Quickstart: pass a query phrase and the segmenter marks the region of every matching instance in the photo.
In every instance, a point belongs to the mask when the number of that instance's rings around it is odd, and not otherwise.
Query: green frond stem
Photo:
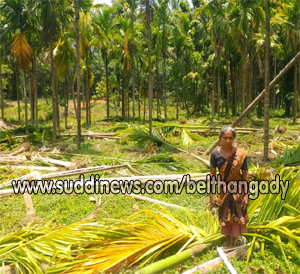
[[[212,244],[200,244],[182,252],[178,254],[171,256],[167,258],[154,263],[136,271],[135,273],[138,274],[148,274],[161,273],[166,270],[170,268],[174,267],[185,262],[187,260],[201,253],[206,249],[212,247]]]

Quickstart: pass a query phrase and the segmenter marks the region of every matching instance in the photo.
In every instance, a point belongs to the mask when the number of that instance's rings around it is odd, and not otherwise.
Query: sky
[[[94,0],[94,4],[104,4],[111,5],[111,0]]]

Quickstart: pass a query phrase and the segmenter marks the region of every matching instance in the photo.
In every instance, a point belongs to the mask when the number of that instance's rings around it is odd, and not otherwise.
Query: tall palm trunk
[[[59,80],[56,74],[56,67],[54,63],[54,70],[55,74],[54,72],[55,86],[55,95],[56,111],[56,116],[57,122],[56,120],[57,126],[58,129],[60,126],[60,113],[59,111],[60,107],[58,98],[60,97],[58,97],[59,91],[59,82],[58,82]]]
[[[140,79],[140,75],[139,70],[137,67],[137,71],[138,75],[137,73],[138,78],[138,82],[140,82],[140,86],[138,94],[138,111],[139,123],[141,120],[141,94],[143,86],[144,80],[145,79]]]
[[[213,79],[213,85],[212,85],[213,87],[211,95],[211,113],[213,119],[215,112],[215,97],[216,83],[215,79],[216,75],[215,76],[216,70],[216,68],[214,68],[214,72],[212,77]]]
[[[30,90],[29,94],[30,108],[30,115],[31,115],[30,119],[32,123],[35,121],[35,114],[34,97],[34,91],[33,74],[33,68],[31,68],[30,72],[29,70],[30,80]]]
[[[125,108],[126,110],[125,101],[125,78],[123,78],[122,81],[122,86],[121,84],[122,90],[122,118],[125,119],[126,119],[126,113]]]
[[[146,114],[146,96],[144,96],[144,106],[143,119],[143,124],[145,124]]]
[[[294,67],[294,92],[293,109],[293,122],[296,123],[297,119],[297,112],[298,96],[298,92],[297,88],[298,90],[297,79],[297,64],[295,64]]]
[[[229,118],[230,108],[229,102],[230,94],[230,62],[228,58],[227,65],[227,79],[226,84],[227,82],[227,90],[226,107],[226,118]]]
[[[159,116],[161,112],[160,111],[159,96],[159,91],[161,87],[160,81],[159,66],[159,59],[156,55],[156,64],[157,68],[156,70],[157,74],[156,78],[157,76],[157,81],[156,92],[157,90],[156,94],[157,98],[156,97],[157,105],[157,117]]]
[[[107,121],[109,121],[109,114],[110,116],[109,109],[109,87],[108,83],[109,85],[108,78],[108,59],[107,54],[106,52],[105,61],[105,65],[106,81],[106,95],[107,111]]]
[[[64,108],[65,125],[65,129],[67,129],[68,124],[67,122],[68,118],[67,120],[68,114],[68,102],[70,87],[69,76],[67,71],[67,76],[65,76],[65,81],[64,98],[64,106],[65,110]]]
[[[163,57],[163,94],[164,100],[163,98],[164,102],[164,112],[165,122],[167,122],[167,104],[166,87],[166,59],[167,58]]]
[[[24,70],[26,69],[22,69],[22,80],[24,96],[25,108],[25,126],[27,131],[28,129],[28,113],[27,96],[26,83],[25,76],[25,72]]]
[[[132,108],[133,118],[132,116],[133,122],[134,125],[135,121],[135,65],[134,58],[132,58],[132,99],[133,103]]]
[[[4,100],[3,95],[4,97],[3,93],[2,82],[2,77],[1,62],[1,57],[0,59],[0,92],[1,100],[0,105],[1,103],[1,116],[3,120],[4,118]]]
[[[189,98],[188,85],[188,76],[187,78],[188,70],[188,52],[186,49],[186,53],[185,70],[186,80],[184,84],[184,88],[186,91],[186,100],[185,102],[187,114],[186,113],[187,120],[189,117],[190,113],[188,105]]]
[[[57,142],[56,141],[56,134],[57,122],[56,113],[57,115],[56,108],[56,100],[55,83],[55,75],[54,77],[55,72],[53,54],[53,46],[51,42],[50,47],[50,51],[51,69],[51,79],[52,97],[52,111],[53,129],[53,143]]]
[[[79,0],[75,0],[75,20],[76,40],[76,68],[77,88],[77,149],[81,149],[81,107],[80,88],[81,85],[80,80],[80,45],[79,40],[80,36],[79,31]]]
[[[20,111],[21,113],[20,106],[20,95],[19,80],[19,73],[17,72],[19,72],[16,68],[15,72],[16,88],[17,97],[18,111],[18,123],[20,126],[21,122],[21,115]]]
[[[270,15],[269,4],[269,0],[266,0],[266,39],[265,60],[265,86],[264,107],[264,151],[263,160],[266,161],[268,160],[268,155],[269,135],[269,99],[270,85],[269,87],[270,79]]]
[[[220,104],[221,90],[221,86],[220,71],[220,64],[217,69],[217,82],[218,80],[217,85],[217,118],[219,122],[220,119]]]
[[[89,117],[91,116],[89,114],[90,110],[90,106],[89,89],[89,76],[88,59],[88,53],[87,51],[86,58],[86,62],[85,79],[85,83],[86,101],[86,129],[89,129],[90,123]]]
[[[38,95],[37,88],[37,77],[36,62],[36,58],[37,57],[33,56],[32,63],[33,82],[33,88],[34,104],[35,122],[36,126],[38,126],[38,108],[37,99]]]
[[[150,15],[151,17],[150,10],[150,5],[149,1],[151,0],[146,0],[146,22],[147,36],[148,56],[148,86],[149,106],[149,135],[152,135],[152,111],[153,91],[153,74],[151,62],[151,30],[150,19],[151,21]]]
[[[74,91],[74,87],[75,83],[74,82],[70,80],[70,77],[69,79],[70,85],[72,98],[74,107],[74,110],[76,114],[76,119],[77,117],[77,107]]]

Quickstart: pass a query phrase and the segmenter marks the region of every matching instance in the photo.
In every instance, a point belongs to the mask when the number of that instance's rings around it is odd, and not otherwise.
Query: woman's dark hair
[[[222,137],[225,132],[230,130],[232,133],[235,139],[236,135],[236,131],[233,127],[229,126],[224,126],[220,129],[219,136],[220,137]]]

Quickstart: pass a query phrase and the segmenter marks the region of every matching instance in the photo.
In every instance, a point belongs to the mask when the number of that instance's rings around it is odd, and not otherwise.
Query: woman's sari
[[[221,191],[218,196],[219,210],[218,214],[221,227],[221,233],[225,235],[237,237],[242,233],[247,232],[246,224],[249,220],[247,213],[247,209],[243,210],[243,200],[246,194],[242,186],[237,184],[237,181],[242,180],[242,175],[240,171],[246,157],[246,151],[234,148],[232,153],[223,165],[219,171],[223,181],[225,181],[228,183],[231,181],[236,181],[231,183],[237,190],[239,187],[239,193],[232,194],[227,192]]]

